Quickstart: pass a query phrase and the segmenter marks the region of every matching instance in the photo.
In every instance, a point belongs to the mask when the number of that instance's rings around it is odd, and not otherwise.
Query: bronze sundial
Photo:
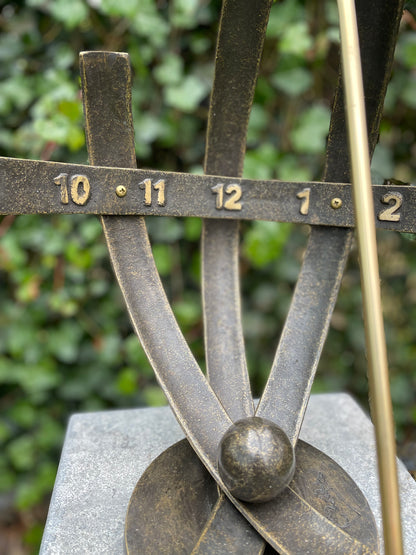
[[[99,213],[112,262],[133,324],[169,402],[188,439],[169,448],[152,463],[140,479],[132,495],[126,520],[126,546],[128,553],[263,553],[265,549],[283,554],[378,554],[379,541],[372,513],[361,491],[345,471],[324,453],[298,439],[307,403],[351,244],[355,222],[351,188],[348,138],[341,78],[336,91],[327,146],[325,172],[321,183],[287,183],[279,181],[252,181],[241,178],[249,114],[272,0],[224,0],[219,31],[214,82],[208,122],[204,176],[136,169],[131,102],[131,75],[127,54],[88,51],[80,55],[81,78],[90,166],[0,158],[1,196],[0,213]],[[252,399],[246,363],[240,312],[238,251],[240,218],[311,223],[311,231],[300,274],[266,386],[258,405]],[[202,290],[204,313],[207,377],[200,371],[174,318],[156,270],[143,216],[198,216],[204,218],[202,238]],[[370,153],[374,150],[403,6],[402,1],[361,0],[357,5]],[[398,185],[379,185],[372,187],[377,226],[415,233],[415,189]]]

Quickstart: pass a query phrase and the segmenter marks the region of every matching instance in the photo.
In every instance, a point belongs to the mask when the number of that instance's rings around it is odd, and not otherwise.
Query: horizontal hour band
[[[158,171],[152,170],[112,168],[7,158],[0,158],[0,214],[77,214],[168,216],[276,221],[339,227],[355,227],[351,185],[323,182],[286,182],[274,180],[267,181]],[[385,185],[373,185],[374,208],[377,227],[416,234],[416,186],[389,184]]]

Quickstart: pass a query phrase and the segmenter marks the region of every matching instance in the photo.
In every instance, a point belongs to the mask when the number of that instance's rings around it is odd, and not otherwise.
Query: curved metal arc
[[[133,325],[152,364],[159,382],[187,436],[203,461],[214,470],[217,446],[222,436],[231,424],[231,421],[201,372],[177,324],[168,302],[155,265],[144,221],[142,217],[102,217],[101,219],[113,267],[124,296]],[[89,159],[92,164],[113,166],[122,165],[131,167],[136,165],[131,108],[131,81],[130,68],[127,55],[104,52],[88,52],[80,54],[80,65]],[[106,130],[105,122],[112,122]],[[205,418],[200,418],[201,408]]]
[[[211,416],[208,426],[205,421],[201,424],[197,418],[194,422],[189,421],[190,428],[186,430],[194,444],[197,451],[216,481],[221,485],[221,481],[217,475],[215,463],[215,458],[213,450],[224,432],[228,427],[230,422],[226,413],[219,403],[200,373],[196,366],[197,371],[195,372],[195,363],[187,353],[184,357],[185,361],[185,372],[186,376],[192,376],[196,373],[198,377],[196,389],[194,389],[204,396],[199,406],[203,405],[209,409],[204,411],[204,416],[209,414]],[[131,309],[130,312],[132,317],[135,321],[135,326],[142,336],[145,343],[150,342],[147,348],[156,365],[156,370],[163,385],[169,389],[173,386],[174,390],[173,396],[171,391],[170,396],[176,410],[180,412],[184,410],[183,406],[185,401],[183,391],[174,388],[179,384],[181,388],[184,382],[178,381],[178,373],[174,373],[170,376],[161,375],[161,369],[159,365],[163,365],[166,362],[170,363],[169,356],[156,353],[154,346],[149,346],[154,338],[158,338],[160,330],[158,326],[160,322],[158,317],[150,327],[144,328],[140,318],[142,316],[141,309],[134,306],[133,300],[127,299]],[[125,288],[131,291],[138,287],[141,299],[145,298],[147,292],[152,300],[149,304],[143,304],[142,307],[147,306],[145,312],[146,319],[148,315],[147,309],[153,310],[156,307],[161,309],[164,315],[163,302],[159,305],[161,298],[159,295],[156,299],[150,294],[159,288],[141,290],[143,284],[137,277],[141,275],[143,280],[153,276],[154,270],[148,267],[150,274],[148,275],[140,269],[140,263],[137,259],[133,261],[128,256],[132,242],[124,243],[126,247],[122,253],[117,242],[114,242],[114,246],[118,253],[119,267],[124,269],[124,259],[129,267],[129,277],[125,283]],[[131,232],[137,225],[141,230],[138,234],[145,232],[144,226],[138,224],[136,218],[103,218],[103,224],[105,225],[107,238],[114,239],[119,232],[117,230],[127,226]],[[269,532],[253,515],[251,511],[243,508],[236,500],[232,499],[233,502],[266,538],[270,542],[275,545],[269,536]],[[93,163],[114,165],[114,160],[111,164],[104,151],[102,158],[96,156],[92,150],[91,158]],[[138,250],[144,255],[144,260],[146,260],[147,242],[147,234]],[[107,132],[103,144],[103,149],[108,153],[108,141],[109,133]],[[176,323],[172,322],[170,315],[166,320],[168,322],[166,330],[171,328],[172,324],[175,329]],[[211,439],[207,440],[202,436],[209,426],[211,426],[209,433]],[[124,220],[123,226],[117,228],[117,220]],[[84,101],[87,102],[88,92],[88,88],[86,88]],[[90,136],[97,135],[87,128]],[[94,144],[90,144],[90,151],[94,148]],[[176,359],[177,364],[182,362],[178,359]],[[123,242],[123,236],[118,237]],[[157,286],[157,280],[152,284]],[[134,225],[129,221],[136,221]],[[118,262],[113,261],[116,267]],[[173,334],[176,338],[176,329]],[[133,242],[134,232],[131,236]],[[119,157],[116,163],[120,161]],[[185,415],[189,417],[190,413]],[[176,399],[177,405],[174,404]]]
[[[297,440],[317,366],[326,336],[352,239],[352,231],[314,227],[311,232],[304,260],[292,302],[266,387],[258,407],[256,414],[273,420],[283,427],[294,444]],[[369,136],[370,152],[374,151],[378,136],[378,132],[387,85],[390,76],[394,50],[403,6],[402,0],[375,5],[372,0],[357,2],[357,18],[360,35]],[[348,137],[346,130],[342,83],[340,78],[336,93],[329,134],[326,160],[325,181],[350,182],[348,149],[346,148]],[[300,388],[295,391],[293,381]]]
[[[220,487],[225,490],[216,469],[216,450],[220,439],[230,424],[229,418],[196,365],[169,309],[155,269],[143,219],[133,217],[104,217],[102,220],[113,264],[128,305],[130,315],[149,355],[155,365],[155,371],[176,413],[196,452]],[[111,148],[114,142],[115,152],[119,146],[124,153],[124,163],[133,164],[132,135],[126,132],[124,123],[120,127],[120,134],[116,133],[117,125],[113,124],[114,136],[109,129],[103,136],[100,132],[103,105],[111,110],[115,95],[118,100],[118,113],[122,121],[128,120],[128,105],[125,90],[129,83],[128,63],[126,57],[110,53],[90,53],[81,55],[81,66],[85,113],[89,123],[87,129],[90,158],[93,163],[115,164],[111,157]],[[232,502],[270,543],[280,549],[279,540],[272,536],[272,530],[263,521],[263,515],[254,514],[252,509],[231,498]],[[166,338],[165,333],[172,333],[173,342],[168,349],[162,348]],[[194,395],[197,402],[191,406],[186,398],[188,394]],[[97,80],[101,82],[110,83],[110,87],[93,87]],[[118,88],[114,86],[114,70],[118,71]],[[323,526],[333,528],[324,517],[317,517],[322,519]],[[121,97],[125,106],[120,107]]]
[[[207,135],[204,169],[206,174],[217,174],[235,177],[242,176],[248,124],[272,0],[264,0],[242,3],[235,0],[223,0],[217,41],[215,71],[208,118]],[[201,239],[202,283],[205,352],[208,378],[213,389],[233,421],[253,415],[254,408],[246,359],[241,313],[241,305],[239,261],[239,222],[203,220],[203,227]],[[208,521],[191,555],[215,551],[219,536],[218,529],[227,530],[227,543],[239,552],[243,543],[247,551],[261,555],[265,548],[265,542],[227,500],[222,491]]]
[[[216,469],[216,451],[221,438],[230,425],[231,421],[197,365],[180,331],[167,300],[155,266],[143,217],[110,217],[106,216],[101,219],[112,263],[135,329],[153,365],[156,376],[190,442],[200,458],[215,480],[225,489]],[[120,164],[129,167],[135,166],[134,136],[131,111],[131,79],[128,55],[105,52],[87,52],[80,55],[80,65],[88,151],[90,162],[94,164],[113,166]],[[112,121],[112,128],[102,130],[105,121]],[[166,347],[167,338],[171,339]]]
[[[256,412],[256,416],[261,416],[277,422],[285,431],[293,444],[297,441],[321,353],[325,342],[351,244],[353,235],[349,230],[312,228],[303,263],[295,289],[287,318],[280,339],[270,374]]]
[[[277,422],[287,433],[292,442],[296,444],[313,381],[328,330],[353,236],[350,230],[312,228],[303,263],[290,308],[277,350],[270,375],[256,413]],[[362,34],[366,59],[366,81],[370,136],[371,151],[375,148],[383,102],[390,71],[401,11],[401,3],[378,10],[376,14],[362,1],[359,12],[359,22],[362,29],[368,28],[369,17],[379,25],[370,26],[373,36]],[[344,117],[342,85],[340,80],[336,93],[333,116],[328,140],[325,179],[349,182],[349,162],[347,148],[347,134]],[[376,53],[379,61],[375,74],[368,68]],[[226,505],[222,509],[222,518],[226,518],[227,510]]]
[[[246,144],[246,137],[248,124],[272,0],[258,0],[247,2],[239,0],[223,0],[216,52],[215,74],[208,118],[206,151],[204,168],[206,174],[238,177],[242,174]],[[201,242],[202,266],[202,295],[203,303],[205,347],[208,376],[211,386],[233,421],[253,414],[254,409],[246,361],[241,315],[239,277],[239,223],[234,221],[204,220]]]
[[[313,228],[311,233],[301,271],[267,384],[256,413],[275,421],[286,431],[292,442],[296,444],[313,381],[328,330],[353,236],[352,232],[348,230]],[[378,11],[379,25],[373,28],[378,40],[362,34],[367,58],[367,100],[371,108],[369,112],[370,146],[374,150],[388,78],[390,71],[401,11],[401,2],[395,5]],[[339,81],[329,137],[326,166],[326,179],[349,181],[349,161],[346,147],[347,135],[344,119],[342,85]],[[363,17],[375,16],[366,6],[361,6],[359,21],[363,29],[368,22]],[[377,50],[380,62],[374,77],[369,70],[368,66]],[[385,26],[389,24],[388,41],[385,40]],[[227,508],[221,510],[227,514]],[[340,160],[340,150],[343,155]]]

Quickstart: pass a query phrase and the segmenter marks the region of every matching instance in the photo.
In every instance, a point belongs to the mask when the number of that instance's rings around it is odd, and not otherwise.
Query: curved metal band
[[[128,217],[106,216],[101,219],[113,267],[123,294],[133,325],[152,364],[159,382],[188,438],[206,465],[213,466],[219,441],[230,425],[231,421],[201,372],[178,326],[168,302],[155,265],[143,217]],[[80,54],[80,64],[88,150],[90,163],[111,166],[122,165],[131,167],[136,164],[131,108],[131,74],[127,55],[107,52],[85,52]],[[111,128],[106,129],[104,122],[111,122]],[[203,418],[199,415],[203,406]]]
[[[272,0],[259,0],[243,3],[238,0],[224,0],[222,10],[218,35],[214,80],[208,119],[205,164],[205,174],[237,177],[242,175],[248,124]],[[204,312],[205,352],[209,382],[232,420],[236,420],[253,414],[254,410],[246,361],[241,316],[239,278],[239,222],[214,221],[204,220],[201,244],[202,252],[202,293]]]
[[[231,422],[194,361],[174,319],[164,295],[153,261],[143,219],[131,217],[106,217],[102,219],[113,265],[123,291],[133,323],[154,366],[156,374],[180,422],[197,453],[221,488],[225,490],[216,469],[216,451],[218,443]],[[81,54],[81,70],[88,145],[91,161],[100,164],[114,164],[113,155],[127,164],[133,164],[132,131],[129,121],[129,99],[126,95],[130,77],[127,56],[119,54],[94,52]],[[253,509],[232,499],[238,508],[266,539],[283,553],[287,552],[285,545],[291,538],[275,538],[266,517],[261,514],[261,506]],[[297,501],[306,521],[312,519],[310,526],[315,525],[314,520],[319,519],[320,527],[334,538],[341,532],[334,524],[311,510],[307,503],[299,499],[297,494],[289,490],[287,503],[292,504],[292,496]],[[116,100],[118,122],[113,120],[112,130],[101,129],[101,119],[114,105]],[[361,544],[350,538],[356,553]],[[189,393],[198,403],[188,403],[186,397]],[[166,338],[165,333],[171,334],[168,348],[165,348]],[[97,83],[106,83],[106,87],[92,87]],[[204,417],[200,418],[201,411]]]
[[[352,231],[337,229],[312,228],[303,264],[287,319],[268,381],[256,414],[273,420],[281,425],[295,445],[297,440],[319,359],[327,333],[352,238]],[[394,49],[403,8],[403,1],[376,2],[368,0],[357,2],[357,14],[363,70],[370,150],[372,154],[376,145],[386,89],[391,72]],[[325,181],[350,182],[349,168],[348,139],[345,120],[343,90],[340,78],[335,98],[328,140],[325,175]]]
[[[296,444],[319,360],[328,330],[353,236],[351,230],[312,228],[310,237],[292,301],[267,384],[256,412],[256,416],[262,416],[275,421],[285,430],[292,443]],[[365,81],[370,150],[375,148],[384,99],[391,68],[403,3],[399,1],[382,7],[368,6],[374,2],[361,2],[356,12],[362,39],[361,48]],[[325,180],[349,181],[349,161],[347,143],[348,138],[345,121],[342,83],[339,79],[334,105],[328,142],[326,161]],[[224,500],[215,508],[223,523],[234,518],[233,509]],[[215,529],[215,522],[209,522],[200,541],[204,550],[211,540],[210,529]],[[200,551],[194,550],[195,555]]]
[[[246,139],[248,124],[272,0],[261,0],[242,3],[237,0],[223,0],[217,43],[215,72],[208,119],[206,148],[204,169],[206,174],[237,177],[242,175],[246,145]],[[205,352],[208,376],[211,386],[233,421],[254,415],[254,408],[246,360],[241,313],[241,305],[239,259],[239,222],[203,220],[201,243],[202,275],[202,293],[204,321]],[[216,539],[221,537],[217,529],[227,530],[227,544],[238,553],[244,544],[247,552],[262,554],[266,544],[221,492],[212,514],[194,550],[193,555],[215,550]]]
[[[223,434],[230,424],[230,420],[197,366],[177,326],[167,302],[153,263],[144,224],[141,218],[105,217],[103,223],[115,270],[118,275],[128,306],[130,315],[153,364],[159,380],[181,424],[199,456],[220,486],[224,488],[216,469],[216,448]],[[81,64],[84,92],[84,101],[87,124],[87,138],[91,162],[103,165],[130,165],[134,163],[134,150],[129,99],[126,107],[126,87],[129,83],[127,58],[119,65],[120,55],[108,53],[92,53],[81,56]],[[269,529],[258,516],[262,512],[256,508],[248,508],[232,499],[234,504],[267,540],[278,549],[286,551],[280,540],[274,537],[274,531]],[[187,402],[187,394],[200,401],[196,406]],[[104,121],[112,121],[112,129],[101,129]],[[103,87],[89,88],[89,82],[93,83],[98,81]],[[114,113],[119,117],[118,134],[115,128]],[[121,72],[119,84],[114,78],[114,71]],[[130,118],[130,125],[126,126],[126,110]],[[106,118],[106,111],[110,109],[112,118]],[[169,346],[165,349],[166,339],[170,335]],[[397,16],[387,21],[397,22]],[[113,111],[114,99],[118,108]],[[333,125],[332,129],[338,130],[339,125]],[[203,421],[199,416],[202,409]],[[383,73],[383,83],[387,82]]]

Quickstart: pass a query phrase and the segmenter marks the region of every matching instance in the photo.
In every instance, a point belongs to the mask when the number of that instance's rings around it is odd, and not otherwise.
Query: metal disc
[[[125,540],[128,554],[153,554],[190,555],[197,542],[218,498],[217,486],[186,440],[182,440],[163,452],[146,470],[137,484],[130,500],[126,519]],[[350,553],[351,537],[362,545],[363,549],[355,553],[378,553],[379,548],[376,527],[372,513],[362,492],[344,470],[327,455],[303,441],[299,441],[296,450],[297,469],[290,487],[293,493],[307,503],[312,513],[319,513],[345,534],[345,553]],[[276,535],[282,534],[290,537],[290,553],[304,553],[305,537],[316,536],[317,530],[308,530],[307,521],[302,527],[302,532],[299,536],[299,520],[305,520],[305,513],[299,513],[299,504],[286,502],[282,516],[275,514]],[[321,540],[331,546],[331,537]],[[208,549],[207,553],[220,553],[217,546],[212,552]],[[227,533],[224,529],[221,533],[226,539]],[[267,553],[276,552],[269,547]],[[222,553],[228,553],[225,546]]]

